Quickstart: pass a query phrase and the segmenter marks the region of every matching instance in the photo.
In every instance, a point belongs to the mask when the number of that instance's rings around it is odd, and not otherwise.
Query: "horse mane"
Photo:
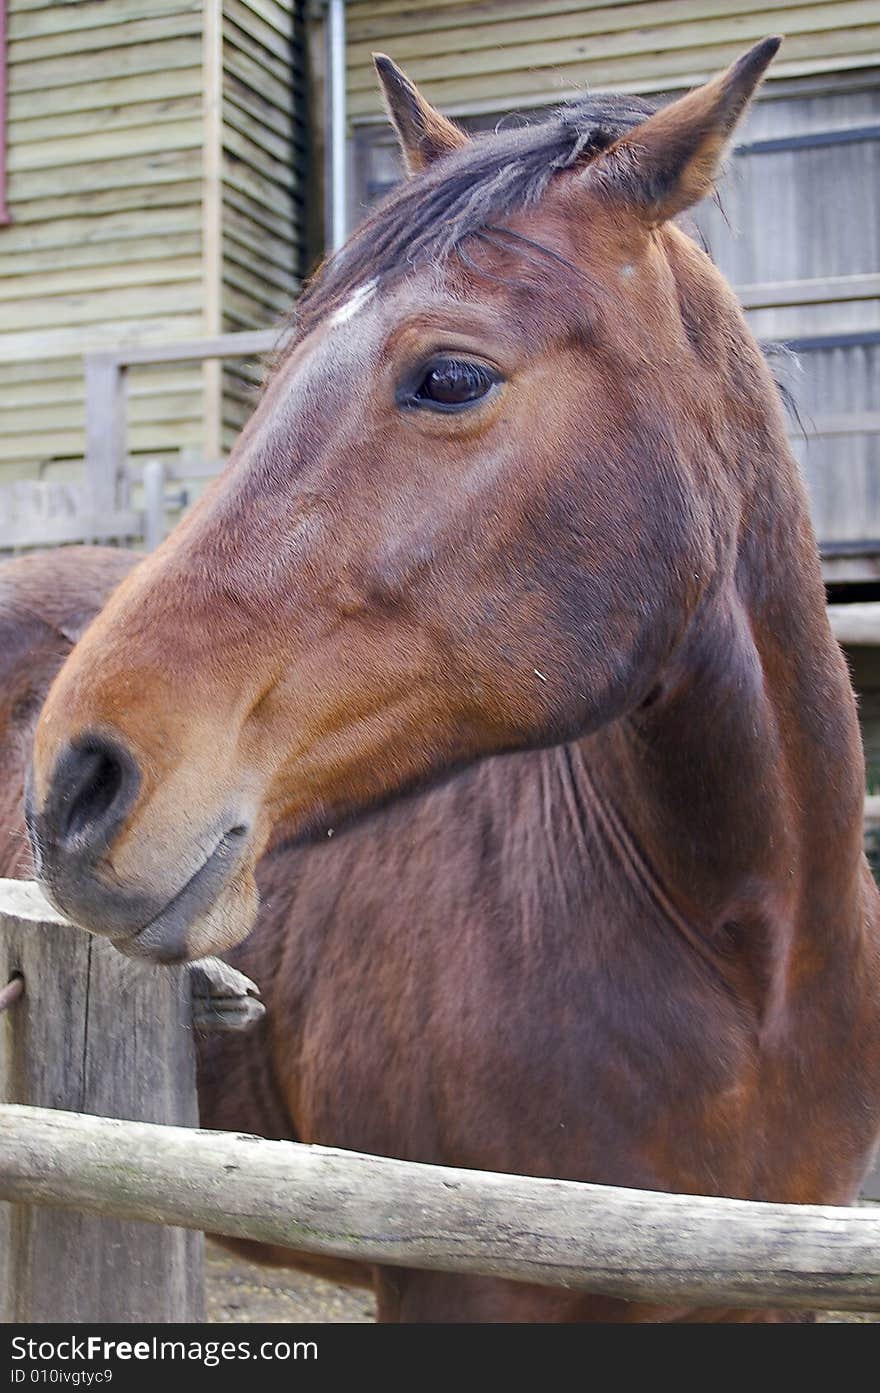
[[[561,105],[545,121],[475,134],[468,144],[395,187],[360,225],[345,246],[324,262],[298,300],[294,313],[295,339],[303,337],[365,282],[387,283],[420,264],[443,261],[469,238],[518,211],[538,203],[555,173],[592,159],[653,113],[655,106],[635,96],[586,94]]]

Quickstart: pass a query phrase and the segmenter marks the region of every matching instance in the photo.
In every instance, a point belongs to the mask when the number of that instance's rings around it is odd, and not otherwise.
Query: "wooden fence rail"
[[[197,1130],[192,1030],[244,1028],[261,1012],[253,984],[215,959],[168,971],[132,962],[65,922],[31,883],[0,881],[0,988],[11,982],[0,1024],[0,1202],[0,1273],[0,1314],[5,1321],[174,1320],[198,1318],[201,1300],[199,1230],[372,1263],[479,1274],[592,1291],[654,1303],[880,1311],[880,1210],[756,1203],[438,1167],[377,1156]]]
[[[748,1307],[880,1310],[880,1213],[865,1209],[783,1205],[663,1193],[433,1166],[299,1144],[16,1106],[0,1107],[0,1196],[22,1205],[62,1206],[104,1216],[194,1228],[367,1262],[486,1275],[606,1293],[632,1300]]]

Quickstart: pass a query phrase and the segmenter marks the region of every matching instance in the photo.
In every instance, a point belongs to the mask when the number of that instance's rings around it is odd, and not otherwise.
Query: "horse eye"
[[[444,410],[453,410],[467,407],[484,398],[499,379],[490,369],[470,361],[448,358],[433,362],[409,400],[415,405]]]

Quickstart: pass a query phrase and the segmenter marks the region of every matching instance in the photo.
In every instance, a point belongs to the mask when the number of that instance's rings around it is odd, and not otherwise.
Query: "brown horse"
[[[237,943],[254,922],[256,864],[271,840],[292,850],[265,893],[289,906],[286,933],[245,948],[239,960],[267,989],[272,1046],[268,1101],[282,1103],[302,1138],[431,1161],[668,1189],[799,1201],[851,1199],[868,1164],[880,1123],[880,946],[877,896],[862,853],[863,770],[852,692],[827,620],[815,542],[772,378],[722,277],[671,220],[710,189],[724,145],[779,42],[766,40],[713,82],[652,115],[638,102],[584,99],[544,124],[467,141],[384,59],[379,68],[413,174],[325,268],[301,303],[299,326],[223,476],[168,541],[123,583],[54,682],[36,733],[30,823],[43,880],[61,908],[129,953],[169,962]],[[446,1274],[383,1271],[376,1280],[385,1319],[743,1319],[742,1313],[665,1310]]]

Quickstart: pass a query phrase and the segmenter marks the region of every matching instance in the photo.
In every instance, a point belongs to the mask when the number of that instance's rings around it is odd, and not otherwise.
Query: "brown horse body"
[[[630,853],[620,852],[577,745],[483,762],[435,790],[402,800],[319,842],[275,848],[260,864],[261,914],[254,932],[232,957],[263,984],[270,1015],[254,1036],[213,1037],[200,1043],[200,1107],[204,1126],[299,1138],[423,1159],[656,1187],[802,1201],[851,1199],[865,1155],[861,1129],[833,1122],[834,1110],[859,1114],[852,1041],[821,1014],[803,1013],[814,1041],[799,1039],[785,1022],[775,1027],[792,1071],[820,1094],[821,1133],[803,1126],[804,1094],[767,1086],[764,1060],[775,925],[768,921],[724,942],[715,965],[705,959],[661,909],[659,920]],[[29,874],[21,795],[32,728],[49,683],[83,625],[136,560],[131,554],[77,550],[5,564],[0,570],[3,808],[0,874]],[[380,1286],[387,1314],[405,1291],[404,1313],[457,1317],[657,1319],[672,1313],[464,1278],[438,1295],[434,1275],[387,1273]],[[852,955],[835,952],[825,991],[844,1004],[859,977]],[[623,868],[635,899],[639,933],[615,932]],[[319,1272],[361,1280],[354,1268],[305,1262]],[[870,981],[864,986],[868,1019],[874,1000]],[[824,1077],[811,1077],[818,1047]],[[602,909],[603,882],[613,903]]]
[[[805,1202],[850,1200],[868,1164],[880,1123],[880,940],[877,895],[862,853],[863,768],[853,699],[843,660],[829,630],[814,538],[773,384],[735,304],[706,257],[666,219],[708,189],[718,152],[775,46],[765,44],[701,92],[603,135],[590,127],[514,208],[496,206],[510,139],[521,170],[543,152],[532,136],[489,137],[484,163],[393,69],[385,73],[392,110],[415,169],[438,160],[394,200],[312,292],[299,340],[277,370],[224,479],[163,547],[123,584],[54,683],[37,733],[31,826],[47,888],[74,917],[141,956],[173,960],[236,943],[250,928],[256,873],[263,917],[233,959],[261,983],[270,1010],[261,1040],[213,1045],[202,1063],[205,1122],[428,1161],[665,1189]],[[742,1313],[668,1311],[485,1280],[389,1270],[376,1275],[381,1314],[387,1319],[742,1319]],[[459,211],[459,261],[418,262],[420,197]],[[412,270],[395,272],[405,231],[413,245]],[[468,225],[479,189],[496,198]]]

